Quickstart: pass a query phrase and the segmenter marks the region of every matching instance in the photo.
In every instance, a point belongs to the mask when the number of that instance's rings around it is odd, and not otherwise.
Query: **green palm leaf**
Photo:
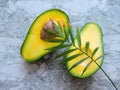
[[[57,22],[58,24],[57,29],[62,37],[64,36],[63,33],[62,27],[61,26],[59,22]]]
[[[58,32],[60,32],[58,27],[54,22],[53,26],[54,24],[54,29]]]
[[[87,54],[88,54],[89,46],[89,42],[86,42],[86,47],[85,45],[86,53]]]
[[[62,39],[47,39],[44,41],[54,43],[64,42],[64,40]]]
[[[79,32],[80,34],[79,29],[77,26],[76,31],[76,35],[79,48],[81,49],[81,38]]]
[[[96,47],[93,51],[91,58],[92,57],[93,57],[97,51],[98,51],[99,47]]]
[[[82,76],[89,67],[93,61],[91,60],[85,67],[81,75]]]
[[[54,58],[56,59],[60,57],[68,54],[76,50],[77,49],[72,49],[65,51],[60,54],[59,54]]]
[[[54,27],[55,29],[62,38],[63,36],[62,27],[61,26],[59,22],[58,21],[56,25],[54,22]]]
[[[45,32],[51,35],[61,37],[57,32],[54,32],[50,30],[44,29]]]
[[[80,64],[84,62],[86,60],[88,59],[86,58],[90,58],[91,60],[85,67],[81,75],[82,76],[89,67],[90,66],[92,62],[96,63],[96,64],[104,73],[110,81],[115,88],[117,90],[118,90],[118,89],[113,82],[109,76],[104,70],[96,61],[103,57],[104,55],[99,56],[99,57],[94,60],[93,58],[94,56],[97,52],[99,48],[100,47],[96,47],[93,51],[91,55],[88,55],[88,52],[90,43],[88,42],[86,42],[85,49],[85,51],[81,50],[81,45],[82,41],[81,43],[81,38],[79,34],[79,30],[80,29],[76,28],[76,37],[78,44],[79,48],[76,47],[75,44],[74,36],[72,30],[72,29],[70,26],[68,31],[66,27],[65,29],[65,26],[63,31],[62,28],[59,22],[58,22],[57,26],[55,23],[54,26],[55,29],[58,33],[58,37],[62,37],[62,39],[58,39],[48,40],[50,42],[55,42],[53,43],[60,42],[64,42],[66,41],[71,44],[61,44],[61,45],[45,49],[48,50],[52,50],[50,49],[55,50],[66,48],[72,45],[74,47],[82,52],[81,54],[76,54],[66,58],[67,59],[62,60],[61,64],[65,64],[70,61],[78,57],[82,54],[84,54],[88,57],[86,57],[81,60],[80,60],[72,66],[69,70],[69,71],[76,67]],[[58,58],[62,56],[70,53],[71,52],[72,52],[72,50],[70,51],[66,51],[62,53],[55,57]],[[52,32],[46,31],[50,34],[56,36],[56,34]],[[69,41],[69,37],[70,35],[70,39]],[[65,39],[64,37],[65,35]],[[69,42],[70,41],[72,42]]]
[[[73,45],[75,45],[73,32],[72,33],[72,29],[73,28],[69,27],[69,31],[71,40]]]
[[[64,27],[64,32],[66,41],[69,41],[69,35],[68,28],[66,27]]]
[[[95,59],[95,61],[99,60],[99,59],[104,57],[104,55],[101,55]]]
[[[80,54],[76,54],[65,59],[61,61],[61,64],[65,64],[69,61],[81,55],[82,54],[84,54],[82,53]]]
[[[62,45],[51,47],[44,50],[56,50],[66,48],[71,46],[73,44],[62,44],[64,45],[60,44]]]
[[[75,63],[69,70],[69,71],[76,67],[82,63],[89,58],[87,57],[84,58]]]

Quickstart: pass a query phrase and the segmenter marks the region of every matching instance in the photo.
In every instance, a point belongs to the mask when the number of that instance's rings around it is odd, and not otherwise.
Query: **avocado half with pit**
[[[57,46],[61,44],[60,42],[58,43],[53,43],[47,42],[43,39],[46,38],[53,38],[53,37],[48,35],[44,32],[44,28],[48,27],[48,29],[49,29],[53,28],[52,29],[55,27],[51,27],[51,24],[54,22],[59,22],[62,27],[63,27],[63,23],[66,26],[70,25],[69,24],[69,19],[66,13],[61,10],[57,9],[53,9],[46,11],[41,14],[35,19],[30,28],[22,45],[21,50],[21,54],[24,59],[28,62],[33,62],[39,59],[46,54],[50,52],[50,50],[44,50],[51,47]]]
[[[93,51],[96,47],[99,47],[98,51],[96,53],[93,57],[94,60],[98,58],[100,56],[104,54],[103,46],[102,33],[100,26],[99,26],[96,24],[92,22],[90,22],[83,26],[82,30],[80,31],[81,43],[81,48],[84,52],[85,48],[86,42],[89,42],[90,43],[88,53],[88,54],[90,57]],[[86,66],[91,60],[91,58],[88,58],[88,59],[81,63],[80,64],[69,71],[73,76],[80,78],[85,78],[94,74],[99,68],[95,62],[92,62],[86,70],[83,75],[81,75],[83,72]],[[83,54],[78,57],[72,60],[67,62],[67,66],[68,70],[76,63],[80,60],[81,60],[87,56],[84,54]],[[67,57],[69,57],[76,54],[81,53],[81,51],[80,50],[77,50],[73,51],[74,52],[68,54]],[[102,57],[96,61],[101,67],[103,61],[103,57]],[[69,49],[73,49],[75,48],[71,46]],[[77,45],[77,40],[75,43],[76,47]]]

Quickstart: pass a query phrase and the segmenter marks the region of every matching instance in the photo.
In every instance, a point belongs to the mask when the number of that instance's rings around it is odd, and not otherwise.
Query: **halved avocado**
[[[91,22],[89,23],[88,23],[85,25],[84,26],[80,32],[81,40],[81,47],[84,52],[85,50],[85,46],[86,42],[89,42],[90,44],[88,52],[88,54],[90,57],[93,51],[96,47],[99,47],[98,51],[96,53],[93,58],[94,60],[98,58],[100,56],[104,54],[103,45],[102,32],[100,26],[99,26],[96,24],[92,22]],[[89,57],[87,60],[77,66],[71,70],[70,69],[70,73],[74,76],[79,78],[83,78],[93,75],[99,68],[96,64],[95,62],[92,62],[85,72],[83,73],[85,74],[81,75],[83,71],[85,68],[85,67],[91,60]],[[86,55],[84,54],[82,55],[81,55],[78,57],[68,62],[67,61],[67,66],[68,70],[77,62],[82,59],[86,57]],[[81,53],[80,50],[77,50],[67,55],[67,57],[69,57],[76,54]],[[99,59],[96,62],[101,66],[103,61],[103,57]],[[76,46],[78,46],[77,44],[77,40],[75,43]],[[75,48],[71,46],[70,49],[71,49]]]
[[[33,62],[37,60],[49,52],[51,51],[49,50],[45,50],[45,49],[55,46],[57,46],[61,43],[53,43],[47,42],[41,38],[41,32],[43,32],[43,28],[46,24],[47,23],[51,20],[54,22],[59,22],[62,27],[64,25],[62,25],[64,21],[65,26],[68,26],[69,24],[69,19],[66,13],[58,9],[52,9],[47,11],[46,11],[41,14],[35,19],[30,28],[22,45],[21,50],[21,54],[24,59],[28,62]]]

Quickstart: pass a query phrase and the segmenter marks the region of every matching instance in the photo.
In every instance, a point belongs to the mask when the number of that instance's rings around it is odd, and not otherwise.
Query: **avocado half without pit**
[[[62,27],[63,25],[63,21],[66,27],[67,26],[69,25],[69,19],[66,13],[61,10],[57,9],[50,9],[52,10],[48,10],[44,12],[37,17],[32,24],[30,28],[22,45],[21,50],[21,54],[25,61],[26,60],[28,62],[33,62],[39,59],[46,54],[52,51],[48,50],[44,50],[51,47],[57,46],[61,44],[60,42],[58,43],[54,43],[46,42],[45,39],[51,39],[56,37],[50,35],[44,31],[44,29],[48,29],[53,31],[54,32],[55,32],[53,24],[56,22],[59,22]]]
[[[86,42],[89,42],[90,43],[88,51],[88,55],[91,56],[93,51],[96,47],[99,47],[98,51],[96,53],[93,57],[94,61],[95,60],[99,57],[104,54],[103,45],[102,32],[100,26],[99,26],[96,24],[92,22],[85,24],[80,32],[81,42],[81,47],[82,51],[85,51],[85,46]],[[98,65],[101,66],[103,61],[103,57],[102,57],[96,61],[97,63],[97,64],[93,61],[89,66],[84,73],[83,75],[83,71],[85,70],[86,65],[90,63],[91,62],[91,58],[89,58],[82,63],[77,66],[69,71],[73,76],[80,78],[85,78],[92,75],[99,69]],[[86,57],[88,57],[84,54],[83,54],[78,57],[72,60],[67,62],[67,66],[68,70],[76,63]],[[79,50],[76,50],[67,55],[67,57],[69,57],[73,55],[83,53]],[[73,49],[76,48],[72,46],[68,49]],[[76,41],[75,43],[76,47],[78,45]]]

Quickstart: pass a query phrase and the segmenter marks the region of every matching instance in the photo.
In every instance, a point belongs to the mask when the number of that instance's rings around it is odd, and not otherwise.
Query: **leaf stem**
[[[100,65],[95,62],[97,61],[94,61],[99,67],[103,72],[109,80],[116,90],[118,90],[118,89],[114,83],[109,76]]]

